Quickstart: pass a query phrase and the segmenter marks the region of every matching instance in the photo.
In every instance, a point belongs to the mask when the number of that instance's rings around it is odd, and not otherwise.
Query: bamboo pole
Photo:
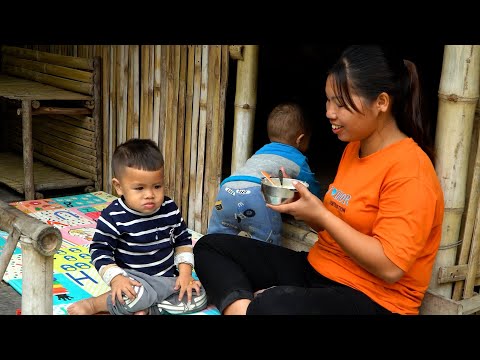
[[[36,135],[40,132],[57,137],[76,144],[81,145],[88,148],[94,148],[94,138],[91,133],[87,130],[80,128],[71,127],[65,126],[61,123],[55,124],[55,122],[50,120],[42,121],[46,119],[40,118],[42,119],[33,118],[33,131]]]
[[[217,120],[218,122],[218,117],[214,120],[213,111],[213,104],[216,91],[215,66],[219,67],[218,60],[216,58],[215,45],[209,45],[208,52],[208,79],[206,105],[206,130],[205,141],[204,168],[203,205],[201,211],[201,226],[200,233],[204,234],[207,230],[210,201],[212,190],[214,191],[217,189],[211,189],[211,175],[213,172],[214,160],[213,158],[217,156],[217,142],[214,137],[213,128],[215,126],[212,121]]]
[[[156,141],[158,137],[153,135],[153,103],[154,99],[153,98],[154,76],[154,66],[155,54],[153,45],[149,45],[148,58],[148,89],[147,96],[148,100],[147,107],[147,132],[146,137],[152,140]]]
[[[300,228],[291,224],[284,222],[282,226],[282,246],[289,248],[296,251],[308,251],[318,239],[318,235],[310,230]]]
[[[48,122],[48,119],[52,119],[52,121],[65,123],[73,126],[77,126],[84,129],[92,131],[96,131],[96,125],[94,120],[91,116],[81,115],[77,116],[77,115],[68,116],[61,114],[52,115],[45,117]],[[101,130],[101,125],[100,128]]]
[[[159,127],[160,125],[160,103],[162,94],[160,85],[161,83],[161,45],[154,45],[154,69],[151,70],[154,71],[153,104],[153,128],[152,132],[153,137],[157,142],[165,158],[165,153],[162,148],[160,144],[158,139],[163,138],[163,130],[161,136]]]
[[[194,77],[193,100],[192,111],[191,146],[190,152],[191,156],[190,160],[189,183],[189,197],[188,220],[188,227],[196,231],[195,226],[195,221],[194,217],[195,213],[195,202],[197,195],[195,191],[196,170],[197,164],[197,153],[198,133],[200,89],[201,83],[201,73],[202,53],[200,45],[196,45],[195,48]]]
[[[53,315],[53,256],[46,257],[36,252],[28,238],[21,236],[22,260],[22,297],[21,301],[22,315]]]
[[[34,180],[33,165],[33,141],[32,132],[33,124],[32,126],[31,101],[29,100],[22,100],[22,135],[23,151],[24,173],[24,194],[25,200],[31,200],[35,198]]]
[[[167,125],[167,102],[168,80],[168,75],[167,71],[168,63],[168,56],[170,49],[169,45],[162,45],[161,48],[160,73],[160,95],[159,124],[158,142],[160,149],[162,149],[163,154],[167,154],[168,149],[166,148],[166,144],[168,136]]]
[[[3,45],[2,48],[2,53],[10,55],[21,58],[43,62],[74,68],[86,70],[93,70],[93,60],[87,56],[81,57],[75,57],[59,55],[46,52],[31,50],[22,48]]]
[[[101,56],[102,50],[102,45],[94,45],[94,50],[93,57],[96,57]]]
[[[259,45],[246,45],[244,49],[244,60],[239,60],[237,67],[236,90],[234,110],[234,128],[232,150],[232,154],[231,173],[235,172],[239,167],[243,165],[252,154],[253,142],[254,122],[256,105],[257,87],[258,59],[258,55]]]
[[[127,114],[128,114],[127,121],[127,139],[133,138],[137,138],[139,135],[139,106],[140,102],[139,95],[139,45],[129,45],[129,80]]]
[[[178,93],[177,131],[177,143],[176,158],[175,162],[177,171],[175,173],[175,199],[181,212],[183,208],[183,190],[184,186],[183,181],[183,175],[185,171],[183,162],[185,149],[185,108],[187,61],[187,46],[182,44],[179,48],[180,52],[179,57],[180,57],[179,68]]]
[[[221,61],[219,94],[215,98],[217,99],[214,105],[215,107],[214,113],[218,115],[218,128],[215,130],[217,138],[217,150],[219,155],[216,158],[216,164],[213,166],[216,172],[211,186],[214,190],[210,199],[208,219],[210,219],[218,189],[222,179],[223,159],[223,148],[224,136],[225,118],[226,96],[228,83],[229,67],[229,56],[228,47],[224,45],[221,50]]]
[[[111,192],[111,168],[108,163],[110,158],[109,156],[111,143],[110,132],[110,80],[111,76],[109,71],[110,67],[110,59],[111,47],[108,45],[104,45],[102,51],[102,127],[102,133],[103,143],[102,152],[103,184],[102,189],[107,192]],[[80,45],[78,50],[80,52]]]
[[[171,51],[170,55],[171,61],[171,76],[172,80],[171,99],[170,105],[172,110],[171,113],[171,122],[172,127],[170,131],[174,144],[171,150],[170,159],[173,165],[170,168],[170,192],[171,196],[176,202],[180,203],[179,192],[177,189],[176,178],[176,173],[179,172],[181,176],[181,168],[182,164],[176,162],[177,156],[177,151],[183,151],[183,138],[179,142],[178,134],[179,130],[182,132],[182,138],[183,136],[183,124],[181,129],[179,129],[178,119],[178,107],[179,85],[180,59],[180,45],[171,45]],[[178,149],[180,145],[182,148]]]
[[[93,95],[93,85],[91,84],[80,82],[46,74],[34,71],[28,69],[22,68],[6,65],[3,66],[3,71],[11,75],[31,80],[56,87],[87,95]]]
[[[186,90],[185,109],[185,141],[183,155],[184,156],[183,161],[184,167],[182,183],[183,184],[182,191],[182,215],[186,222],[188,222],[189,192],[190,182],[189,183],[190,173],[192,129],[192,114],[193,98],[194,78],[195,52],[195,46],[189,44],[187,48],[188,53],[187,68]]]
[[[116,67],[118,83],[117,88],[117,137],[118,143],[124,143],[127,139],[127,131],[126,126],[127,120],[128,88],[128,45],[119,45],[117,55]]]
[[[101,190],[102,188],[103,177],[102,170],[102,151],[103,146],[102,139],[102,128],[101,111],[102,107],[101,100],[101,81],[102,81],[100,72],[101,70],[101,59],[99,56],[95,56],[94,59],[93,84],[94,82],[94,104],[92,116],[94,123],[95,128],[94,132],[95,154],[95,190]]]
[[[462,226],[460,231],[462,242],[457,262],[460,265],[467,264],[468,259],[471,248],[475,247],[474,242],[479,240],[478,239],[472,238],[475,214],[480,211],[477,205],[480,194],[480,115],[480,101],[477,101],[477,107],[474,128],[472,132],[472,143],[471,152],[469,158],[469,174],[467,184],[467,196],[468,200],[464,218],[462,222]],[[457,301],[464,297],[472,297],[471,290],[467,293],[463,294],[464,286],[464,281],[457,281],[454,285],[452,299]]]
[[[44,114],[51,115],[59,114],[66,115],[91,115],[93,111],[87,108],[70,108],[50,107],[44,106],[46,107],[40,107],[32,111],[32,115],[46,115]],[[21,111],[20,112],[20,108],[17,112],[18,115],[20,115]]]
[[[469,257],[467,274],[465,279],[464,294],[463,298],[466,299],[471,298],[474,294],[474,289],[479,260],[480,250],[480,197],[477,197],[477,201],[476,206],[477,210],[476,213],[476,217],[472,227],[472,234],[473,238],[470,252]]]
[[[110,118],[109,137],[109,143],[108,160],[107,164],[111,176],[109,179],[109,186],[110,192],[115,191],[111,184],[111,180],[114,175],[113,173],[112,166],[111,167],[113,153],[117,145],[116,132],[117,132],[116,125],[117,125],[116,116],[117,112],[116,111],[116,93],[117,89],[116,84],[115,69],[117,46],[111,46],[111,53],[109,73],[110,81],[110,85],[109,110]]]
[[[64,152],[75,156],[80,157],[89,164],[95,164],[97,160],[96,159],[96,153],[95,149],[89,148],[70,142],[64,140],[64,139],[53,136],[45,132],[37,132],[34,137],[34,147],[37,151],[38,141],[44,144],[48,144],[54,148]],[[21,140],[19,135],[17,142],[19,144],[21,144]]]
[[[165,129],[162,138],[163,142],[165,160],[168,165],[165,172],[165,193],[169,196],[173,198],[173,185],[171,180],[172,175],[175,171],[174,157],[171,155],[175,153],[176,132],[174,132],[175,125],[173,122],[173,87],[174,89],[173,80],[173,61],[174,49],[173,45],[168,45],[163,48],[165,76],[165,91],[162,96],[165,98]]]
[[[3,64],[26,69],[51,75],[55,76],[69,79],[86,83],[91,83],[93,79],[93,73],[90,71],[80,70],[72,68],[56,65],[18,58],[6,55],[2,60]]]
[[[475,107],[479,94],[480,45],[445,45],[439,91],[439,99],[437,128],[435,142],[435,149],[437,154],[436,169],[444,194],[445,202],[445,210],[440,248],[434,265],[429,288],[443,297],[451,298],[453,288],[452,284],[438,284],[436,280],[439,267],[449,266],[455,263],[457,253],[456,248],[459,242],[459,233],[465,202],[466,180]]]
[[[176,74],[177,50],[177,45],[170,45],[168,53],[167,70],[167,90],[166,97],[167,95],[166,130],[165,134],[168,141],[168,146],[166,146],[167,157],[169,165],[168,178],[168,186],[166,189],[167,193],[175,200],[175,173],[177,168],[177,164],[175,164],[176,154],[177,127],[176,120],[178,101],[178,90],[177,83],[178,75]]]
[[[35,153],[39,153],[44,155],[54,160],[60,161],[64,163],[85,171],[91,173],[90,177],[96,175],[96,169],[95,167],[96,163],[95,159],[86,159],[86,155],[77,155],[72,152],[68,150],[64,151],[58,148],[41,142],[35,139],[33,142],[35,149]]]
[[[140,82],[141,86],[140,101],[140,138],[149,138],[151,131],[149,120],[147,119],[148,115],[148,83],[149,61],[149,46],[145,45],[141,45],[141,78]]]
[[[175,165],[174,161],[176,150],[175,144],[176,140],[176,127],[174,121],[174,60],[175,46],[169,44],[167,54],[167,62],[166,66],[167,70],[167,90],[165,94],[167,103],[165,125],[166,123],[165,134],[166,159],[167,159],[169,165],[168,170],[166,173],[166,193],[168,193],[170,197],[174,198],[174,183],[173,176],[175,172]]]
[[[197,165],[196,174],[195,191],[197,195],[195,200],[194,209],[195,231],[202,233],[202,208],[204,200],[203,195],[204,186],[205,158],[205,148],[207,124],[207,112],[208,88],[209,47],[208,45],[202,45],[202,61],[201,84],[199,116],[198,136],[197,157]]]

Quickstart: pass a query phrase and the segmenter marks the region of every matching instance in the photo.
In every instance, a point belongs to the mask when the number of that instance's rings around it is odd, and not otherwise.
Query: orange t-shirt
[[[324,199],[325,206],[334,214],[360,232],[374,237],[380,241],[387,257],[406,273],[397,283],[390,284],[370,273],[360,266],[344,252],[327,231],[319,232],[317,241],[309,251],[308,260],[318,272],[335,281],[357,289],[385,308],[395,313],[406,314],[418,314],[421,303],[429,284],[433,266],[441,238],[444,207],[443,193],[434,168],[428,157],[411,138],[406,138],[366,157],[358,158],[360,142],[348,143],[344,151],[334,182],[329,187]]]

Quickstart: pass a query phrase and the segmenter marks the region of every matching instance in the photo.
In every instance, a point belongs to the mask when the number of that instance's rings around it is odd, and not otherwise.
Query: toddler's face
[[[114,178],[112,182],[119,196],[124,195],[126,205],[131,209],[139,212],[143,214],[149,214],[154,212],[162,205],[164,198],[164,168],[154,171],[150,171],[135,169],[130,167],[126,167],[119,178]]]

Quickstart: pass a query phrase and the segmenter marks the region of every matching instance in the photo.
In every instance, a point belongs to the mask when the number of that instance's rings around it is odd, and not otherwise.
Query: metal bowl
[[[277,177],[271,177],[273,184],[264,176],[261,180],[261,190],[265,200],[268,204],[277,205],[283,204],[289,202],[294,198],[296,193],[298,192],[294,186],[292,185],[292,181],[297,179],[287,178],[283,178],[283,185],[280,184],[280,179]],[[309,186],[307,182],[296,180],[307,187]]]

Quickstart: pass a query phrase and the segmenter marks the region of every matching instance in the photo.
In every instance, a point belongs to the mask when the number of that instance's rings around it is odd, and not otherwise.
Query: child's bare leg
[[[111,292],[107,292],[103,294],[96,297],[80,300],[74,303],[67,307],[67,311],[69,315],[92,315],[101,312],[108,312],[107,305],[107,298],[110,293]]]

